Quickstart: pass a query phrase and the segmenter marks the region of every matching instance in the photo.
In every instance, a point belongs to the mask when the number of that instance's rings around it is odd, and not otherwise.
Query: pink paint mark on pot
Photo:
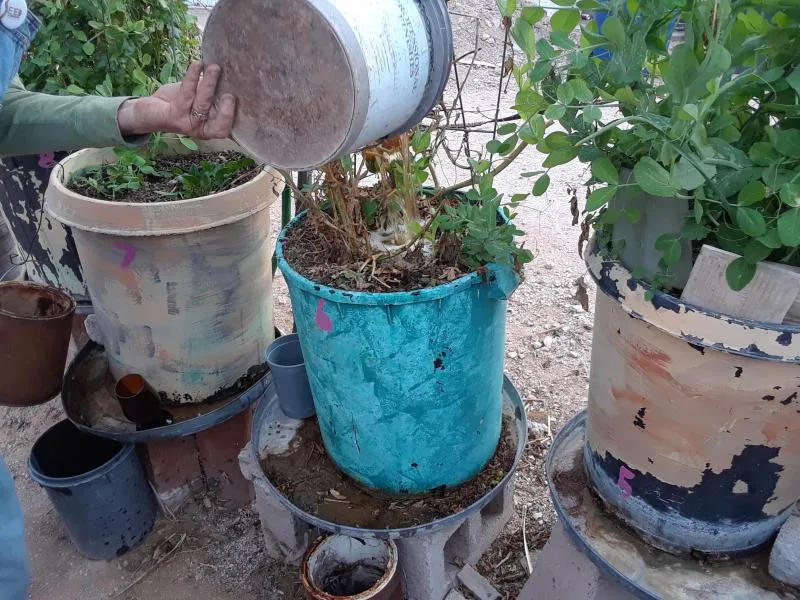
[[[315,316],[315,322],[319,328],[326,332],[331,332],[333,329],[333,323],[329,316],[324,312],[324,307],[325,301],[320,298],[317,308]]]
[[[42,168],[52,168],[58,163],[55,159],[55,154],[52,152],[45,152],[38,155],[39,156],[38,166]]]
[[[629,482],[635,478],[635,474],[624,465],[620,467],[618,483],[619,487],[623,490],[624,494],[627,498],[631,497],[633,492],[632,488]]]
[[[137,248],[129,244],[121,242],[115,242],[114,246],[124,252],[124,256],[120,264],[121,267],[126,269],[129,268],[135,258],[137,252]]]

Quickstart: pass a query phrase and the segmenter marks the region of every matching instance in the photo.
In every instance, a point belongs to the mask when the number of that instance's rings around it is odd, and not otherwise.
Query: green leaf
[[[542,95],[532,90],[524,90],[517,93],[514,109],[517,110],[524,119],[531,119],[533,116],[546,109],[550,104]]]
[[[741,291],[750,283],[755,276],[756,272],[756,265],[748,261],[743,257],[739,257],[730,264],[726,270],[726,278],[731,289],[735,291]]]
[[[598,210],[607,204],[616,194],[618,190],[618,186],[610,186],[606,187],[600,188],[594,191],[588,196],[586,204],[586,212],[592,212]]]
[[[557,98],[559,102],[565,105],[570,104],[574,97],[574,91],[571,84],[571,81],[568,81],[558,86],[556,93]]]
[[[695,104],[686,104],[679,109],[678,114],[679,119],[684,120],[697,120],[699,115],[698,109]]]
[[[681,238],[672,234],[664,234],[657,239],[654,247],[662,253],[662,259],[666,265],[670,267],[679,264],[682,252]]]
[[[543,166],[548,169],[569,163],[576,158],[578,154],[578,150],[574,148],[563,148],[552,151],[548,156],[543,163]]]
[[[533,186],[532,194],[537,197],[539,197],[545,194],[549,187],[551,182],[550,176],[546,173],[541,176]]]
[[[765,234],[767,229],[766,222],[762,214],[752,208],[740,207],[736,213],[736,220],[737,224],[743,232],[752,238],[757,238]]]
[[[737,201],[740,206],[749,206],[760,202],[765,198],[766,188],[764,184],[759,180],[755,180],[746,184],[739,193]]]
[[[552,67],[550,60],[538,60],[530,71],[529,73],[529,77],[532,82],[537,83],[545,79],[550,74]]]
[[[517,6],[517,0],[497,0],[497,5],[500,12],[503,17],[511,17],[516,10]]]
[[[794,208],[782,214],[778,221],[777,228],[780,239],[785,246],[792,248],[800,246],[800,208]]]
[[[579,10],[569,9],[560,9],[555,12],[551,18],[550,22],[553,30],[562,32],[567,34],[571,33],[580,22],[581,18]]]
[[[782,202],[786,205],[792,208],[800,208],[800,184],[794,183],[787,183],[780,187],[780,197]]]
[[[412,148],[415,153],[420,154],[428,150],[432,140],[432,135],[429,129],[424,131],[418,130],[413,137],[411,143]]]
[[[514,123],[510,123],[500,126],[497,130],[498,135],[508,135],[516,132],[518,126]]]
[[[786,82],[794,89],[796,93],[800,94],[800,66],[797,66],[790,75],[785,78]]]
[[[553,104],[546,109],[544,113],[545,118],[549,120],[557,121],[564,117],[567,111],[566,107],[560,104]]]
[[[534,25],[540,21],[545,17],[546,13],[544,9],[538,6],[533,7],[526,7],[522,8],[521,15],[521,19],[531,25]]]
[[[518,20],[514,25],[511,31],[512,36],[517,44],[531,60],[535,55],[536,49],[535,45],[536,41],[535,33],[532,25],[523,20]]]
[[[85,90],[79,86],[72,84],[71,84],[66,88],[66,92],[72,95],[82,95],[87,94]]]
[[[678,192],[678,188],[673,185],[671,181],[670,174],[663,167],[650,157],[642,157],[634,168],[634,177],[637,183],[645,192],[654,196],[663,197],[675,197]]]
[[[593,106],[587,106],[583,111],[583,121],[590,125],[596,121],[599,121],[602,117],[602,112],[599,107]]]
[[[550,35],[550,39],[552,44],[563,49],[571,50],[576,47],[575,43],[570,39],[568,35],[560,31],[553,31]],[[582,53],[576,53],[574,57],[576,67],[582,68],[582,64],[579,64],[584,56]]]
[[[743,254],[744,258],[749,262],[754,263],[758,263],[769,257],[773,250],[758,241],[752,240],[745,248]]]
[[[495,154],[499,153],[502,147],[502,141],[494,139],[487,142],[486,147],[487,151],[491,153],[491,154]]]
[[[772,249],[777,249],[782,247],[783,245],[778,232],[777,229],[769,229],[766,234],[758,238],[758,241],[765,246]]]
[[[535,44],[537,52],[541,58],[548,61],[554,59],[557,55],[554,49],[546,39],[540,38]]]
[[[96,47],[95,46],[92,42],[86,41],[82,46],[83,52],[88,56],[92,56],[95,52]]]
[[[626,34],[624,26],[621,20],[615,16],[609,16],[603,24],[601,34],[612,43],[616,50],[620,51],[624,49],[626,45]]]
[[[592,162],[591,169],[592,175],[598,180],[609,184],[618,185],[619,183],[619,174],[617,169],[608,157],[604,156]]]
[[[675,163],[671,172],[670,176],[672,184],[678,189],[683,189],[691,191],[703,186],[706,182],[706,177],[685,158],[681,158],[678,162]],[[712,165],[705,165],[701,163],[709,179],[713,177],[716,173],[716,168]]]
[[[708,228],[700,223],[692,222],[685,224],[680,235],[688,240],[697,241],[704,240],[708,235]]]
[[[776,130],[776,136],[775,149],[782,154],[794,158],[800,158],[800,129],[790,129],[786,130]]]
[[[188,137],[180,136],[179,139],[182,145],[188,149],[192,151],[199,151],[199,146],[195,141]]]

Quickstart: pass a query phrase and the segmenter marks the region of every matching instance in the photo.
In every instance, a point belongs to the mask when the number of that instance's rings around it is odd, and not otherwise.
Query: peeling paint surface
[[[597,298],[590,383],[586,463],[595,488],[629,523],[668,548],[698,550],[712,553],[741,551],[758,546],[774,534],[800,496],[800,404],[800,369],[791,355],[769,360],[742,349],[757,341],[765,350],[774,351],[763,339],[775,339],[775,331],[751,325],[745,334],[744,326],[696,311],[654,306],[644,300],[642,287],[626,285],[631,280],[622,276],[624,294],[613,297],[601,283]],[[717,336],[699,335],[690,343],[685,335],[672,335],[669,331],[691,332],[697,323]],[[619,486],[620,469],[624,467],[635,476],[627,481],[631,494]],[[735,340],[742,347],[737,351],[719,349],[718,344],[729,345]],[[621,267],[606,265],[602,273],[622,273]]]
[[[586,413],[581,413],[565,426],[555,439],[547,458],[547,476],[556,511],[571,538],[599,569],[639,598],[649,600],[799,600],[798,590],[784,586],[768,575],[769,548],[747,557],[718,562],[701,560],[695,555],[678,556],[655,549],[612,516],[590,490],[582,459],[586,432]]]

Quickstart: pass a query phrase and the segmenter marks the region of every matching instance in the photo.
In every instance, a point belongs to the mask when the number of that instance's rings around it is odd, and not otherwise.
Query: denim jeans
[[[24,533],[24,524],[22,511],[16,496],[13,479],[4,462],[0,458],[0,597],[4,600],[23,600],[27,599],[30,577]],[[23,21],[14,23],[13,17],[25,8],[24,0],[0,0],[0,98],[4,95],[6,89],[16,74],[23,56],[40,25],[39,19],[29,12]]]

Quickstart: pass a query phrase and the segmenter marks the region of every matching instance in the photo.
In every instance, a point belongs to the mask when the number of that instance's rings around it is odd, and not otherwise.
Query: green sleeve
[[[131,147],[145,144],[150,136],[123,137],[119,129],[117,115],[120,105],[129,98],[121,97],[110,98],[95,96],[57,96],[26,91],[20,79],[16,77],[7,90],[0,108],[0,156],[37,154],[42,152],[123,146]]]

